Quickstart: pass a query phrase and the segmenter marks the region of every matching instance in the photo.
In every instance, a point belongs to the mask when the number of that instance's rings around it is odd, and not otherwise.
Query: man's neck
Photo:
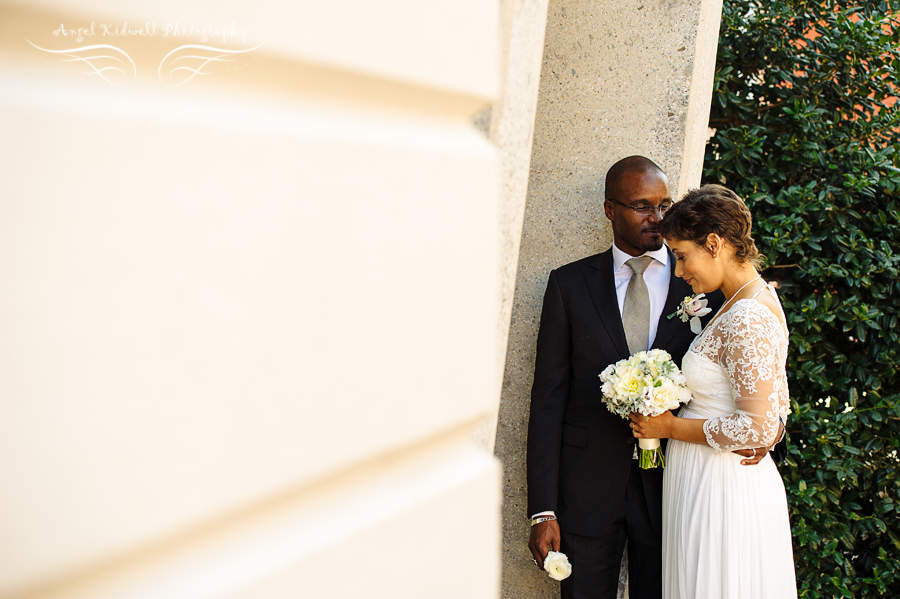
[[[645,255],[649,255],[664,265],[668,265],[668,252],[666,246],[664,245],[657,250],[648,250],[636,256],[629,252],[625,252],[618,244],[614,243],[613,246],[613,257],[617,268],[626,262],[629,258]]]

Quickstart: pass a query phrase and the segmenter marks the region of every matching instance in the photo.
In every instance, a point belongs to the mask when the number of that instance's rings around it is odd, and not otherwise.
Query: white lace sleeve
[[[713,334],[720,337],[718,360],[728,375],[736,408],[735,413],[707,420],[703,426],[707,442],[714,449],[728,451],[769,446],[775,443],[779,430],[779,417],[786,416],[789,411],[789,401],[785,368],[787,349],[786,328],[769,309],[755,300],[742,300],[723,317],[721,324]]]

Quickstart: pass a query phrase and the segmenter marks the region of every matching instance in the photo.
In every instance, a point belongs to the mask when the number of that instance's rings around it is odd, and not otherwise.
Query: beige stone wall
[[[30,0],[0,4],[0,282],[0,598],[15,599],[474,598],[496,597],[499,587],[499,461],[470,441],[479,424],[497,410],[498,354],[500,160],[496,148],[471,125],[471,116],[496,100],[500,86],[499,2],[479,0],[180,1]],[[53,36],[52,30],[107,25],[135,29],[177,22],[181,27],[232,24],[248,31],[246,39],[197,38]],[[223,48],[196,79],[179,86],[160,66],[166,53],[185,43]],[[108,48],[111,83],[104,82],[84,61],[64,62],[92,43],[118,46],[129,58]],[[463,569],[462,555],[478,565]]]
[[[601,2],[582,0],[550,0],[526,206],[512,312],[495,451],[504,463],[503,551],[503,596],[517,599],[547,597],[556,593],[557,585],[533,568],[527,547],[528,525],[526,518],[525,449],[530,387],[543,292],[550,269],[609,248],[613,238],[602,210],[605,172],[617,159],[634,154],[642,154],[654,160],[668,173],[675,196],[699,184],[705,128],[708,117],[721,0],[612,0]]]
[[[498,238],[501,260],[499,269],[500,299],[498,308],[497,329],[498,340],[496,362],[498,406],[506,352],[506,343],[515,285],[519,248],[521,238],[537,103],[548,0],[501,0],[501,91],[496,101],[475,116],[475,124],[497,146],[500,162],[501,189]],[[488,451],[493,449],[497,427],[497,409],[479,425],[475,436],[478,443]]]

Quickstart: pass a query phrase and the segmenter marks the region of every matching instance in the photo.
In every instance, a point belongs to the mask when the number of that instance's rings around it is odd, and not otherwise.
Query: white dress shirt
[[[648,289],[650,304],[650,315],[648,348],[652,347],[657,331],[658,325],[667,297],[671,274],[668,263],[669,257],[666,245],[660,249],[642,254],[653,258],[644,273],[644,279]],[[633,257],[613,245],[612,249],[616,292],[620,317],[623,312],[624,302],[628,284],[633,274],[632,270],[625,262]],[[554,515],[553,510],[534,514],[532,518],[548,515]]]
[[[649,293],[650,305],[650,315],[648,348],[652,347],[667,296],[671,275],[668,263],[669,256],[667,250],[665,246],[652,252],[646,252],[642,255],[653,258],[643,275]],[[620,317],[622,315],[627,287],[634,272],[625,262],[633,257],[613,245],[612,249],[614,268],[616,292]]]

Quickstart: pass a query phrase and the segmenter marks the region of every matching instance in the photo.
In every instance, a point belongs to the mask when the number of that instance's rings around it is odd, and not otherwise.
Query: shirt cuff
[[[532,519],[544,516],[555,516],[555,512],[553,511],[545,511],[537,513],[531,516],[531,520]]]

